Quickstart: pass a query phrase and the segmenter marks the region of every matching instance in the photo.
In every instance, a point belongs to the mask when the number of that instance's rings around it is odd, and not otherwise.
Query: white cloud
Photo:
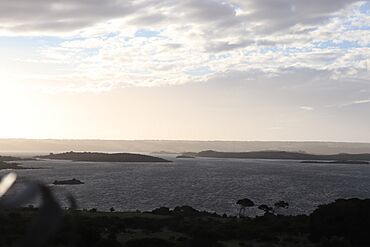
[[[312,111],[315,109],[313,107],[309,106],[301,106],[299,107],[301,110],[308,111]]]
[[[355,100],[349,103],[347,103],[340,106],[343,107],[358,105],[366,104],[370,103],[370,99],[365,99],[363,100]]]
[[[352,103],[355,104],[363,104],[370,103],[370,99],[365,99],[367,100],[358,100]]]
[[[44,81],[65,89],[96,89],[101,90],[125,86],[151,86],[183,84],[192,81],[208,81],[235,71],[247,76],[243,80],[275,77],[288,73],[300,73],[304,71],[313,71],[312,78],[321,72],[330,74],[330,79],[367,80],[370,76],[370,34],[368,29],[364,29],[369,22],[369,16],[359,10],[364,1],[348,0],[326,0],[316,1],[294,0],[231,0],[227,1],[211,0],[162,1],[156,0],[125,1],[87,0],[48,1],[44,0],[30,1],[23,0],[17,1],[6,0],[0,2],[0,32],[13,35],[30,36],[50,35],[64,39],[60,43],[41,47],[41,57],[37,60],[59,65],[53,72],[35,73],[29,76],[30,81]],[[140,30],[144,35],[135,35]],[[199,71],[193,74],[188,71]],[[24,61],[33,61],[25,58]]]

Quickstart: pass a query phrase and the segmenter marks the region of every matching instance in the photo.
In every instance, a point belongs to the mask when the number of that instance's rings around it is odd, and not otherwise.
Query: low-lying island
[[[63,160],[79,161],[90,162],[171,162],[171,161],[161,158],[147,155],[130,153],[110,153],[88,152],[76,152],[70,151],[72,152],[60,153],[57,154],[51,153],[49,155],[37,156],[35,157],[39,159]]]

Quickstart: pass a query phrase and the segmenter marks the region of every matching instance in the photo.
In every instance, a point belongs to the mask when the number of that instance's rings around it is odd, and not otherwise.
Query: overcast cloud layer
[[[19,58],[26,63],[45,63],[52,67],[51,71],[28,74],[27,79],[39,82],[45,79],[50,83],[68,85],[72,88],[108,89],[112,87],[132,85],[151,86],[174,84],[208,80],[235,71],[244,72],[242,80],[253,79],[257,74],[270,77],[297,70],[308,69],[312,71],[313,78],[324,71],[328,71],[330,79],[367,80],[369,76],[370,59],[370,32],[369,1],[343,0],[323,0],[317,1],[295,0],[242,0],[228,1],[206,0],[171,1],[147,0],[134,1],[82,0],[77,1],[23,0],[17,1],[5,0],[0,2],[0,29],[3,36],[43,37],[46,41],[52,37],[56,40],[50,44],[37,47],[39,53]]]

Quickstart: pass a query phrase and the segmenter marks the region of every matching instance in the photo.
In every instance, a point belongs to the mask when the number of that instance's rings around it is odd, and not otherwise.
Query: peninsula
[[[161,158],[146,155],[130,153],[109,153],[87,152],[74,152],[70,151],[72,152],[60,153],[57,154],[51,153],[49,155],[37,156],[35,157],[40,159],[63,160],[80,161],[93,162],[171,162],[171,161]]]
[[[11,161],[29,161],[34,159],[31,158],[22,158],[10,156],[1,156],[0,154],[0,161],[6,162]]]
[[[9,169],[17,170],[24,169],[28,169],[23,167],[15,163],[9,163],[1,161],[0,162],[0,170]]]

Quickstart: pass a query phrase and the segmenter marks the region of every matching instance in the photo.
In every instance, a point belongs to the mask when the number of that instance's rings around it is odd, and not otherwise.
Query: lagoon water
[[[236,214],[238,208],[235,202],[239,199],[247,197],[253,200],[257,204],[272,204],[279,200],[284,200],[290,203],[290,208],[286,213],[294,214],[309,213],[321,204],[330,202],[338,198],[370,198],[370,165],[316,164],[302,164],[298,161],[288,160],[215,159],[209,158],[183,159],[177,159],[173,157],[163,157],[174,161],[170,163],[97,163],[62,161],[28,161],[22,162],[22,166],[44,168],[39,169],[15,170],[19,177],[19,190],[24,179],[38,180],[50,184],[55,180],[59,180],[76,178],[86,183],[82,185],[74,185],[52,186],[59,199],[65,204],[65,195],[70,192],[76,198],[80,208],[96,208],[102,211],[108,211],[112,206],[117,210],[150,210],[162,206],[173,207],[181,205],[189,205],[200,210],[214,211],[218,213]],[[9,171],[1,170],[0,175],[4,174]]]

